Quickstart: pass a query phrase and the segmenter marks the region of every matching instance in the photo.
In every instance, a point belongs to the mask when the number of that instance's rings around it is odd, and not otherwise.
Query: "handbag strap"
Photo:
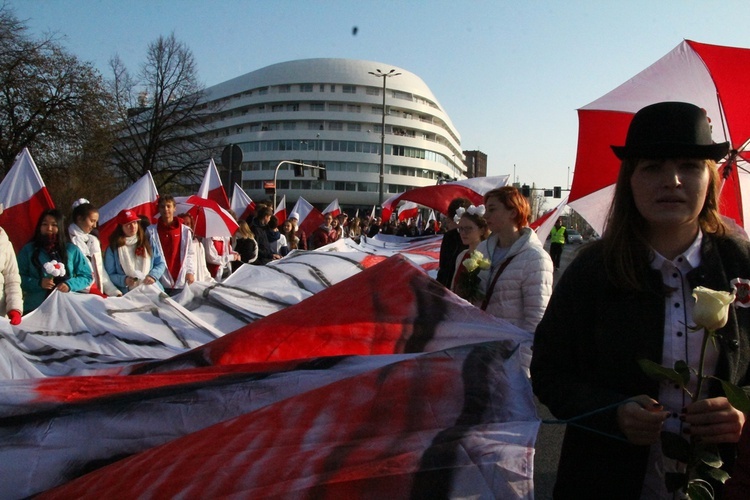
[[[495,285],[504,269],[508,266],[515,256],[514,255],[504,261],[498,269],[494,276],[488,289],[484,299],[481,305],[481,310],[486,310],[488,306],[491,297],[494,291]]]

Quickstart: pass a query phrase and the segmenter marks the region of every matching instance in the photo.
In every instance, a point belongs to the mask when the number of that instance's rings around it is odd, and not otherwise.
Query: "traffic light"
[[[526,185],[522,185],[521,188],[521,192],[524,197],[529,198],[531,195],[531,190],[530,186]]]
[[[553,188],[554,192],[553,197],[556,198],[561,198],[561,188],[560,186],[556,186]]]
[[[325,181],[327,180],[327,176],[326,165],[324,164],[319,164],[318,166],[322,168],[317,169],[318,173],[318,180],[321,181]]]
[[[294,169],[294,176],[297,177],[304,177],[305,173],[304,171],[304,167],[301,165],[293,165]]]

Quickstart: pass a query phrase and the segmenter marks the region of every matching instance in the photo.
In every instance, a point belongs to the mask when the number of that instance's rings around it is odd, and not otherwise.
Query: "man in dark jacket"
[[[281,256],[273,253],[266,234],[267,225],[273,215],[270,207],[266,206],[261,206],[257,209],[255,217],[252,222],[252,230],[258,245],[258,258],[252,263],[255,265],[264,265],[273,260],[279,259]]]

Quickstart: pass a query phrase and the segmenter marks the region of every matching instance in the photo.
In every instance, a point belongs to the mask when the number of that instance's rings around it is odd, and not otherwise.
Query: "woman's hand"
[[[54,279],[50,277],[48,278],[42,278],[40,281],[40,287],[45,290],[53,290],[55,287]]]
[[[150,285],[155,283],[156,282],[154,278],[152,276],[148,275],[144,278],[143,283],[145,285]]]
[[[726,397],[716,397],[697,401],[686,406],[681,416],[681,420],[690,425],[689,431],[690,435],[705,443],[735,443],[739,441],[743,426],[745,422],[745,415],[731,405]]]
[[[70,291],[70,287],[67,285],[68,284],[64,282],[59,284],[56,287],[57,290],[61,292],[66,293]]]
[[[130,277],[126,277],[125,280],[125,284],[129,290],[137,286],[139,281],[137,278]]]
[[[629,442],[636,445],[650,445],[659,441],[663,423],[669,417],[669,411],[664,411],[661,404],[646,395],[640,395],[630,399],[627,403],[625,403],[619,406],[617,410],[617,418],[618,424],[621,430],[625,435]]]

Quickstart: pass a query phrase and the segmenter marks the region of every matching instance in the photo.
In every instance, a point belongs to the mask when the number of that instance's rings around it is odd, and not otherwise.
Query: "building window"
[[[331,84],[330,87],[330,92],[335,93],[336,91],[336,86],[333,84]]]
[[[284,130],[295,130],[296,128],[296,122],[284,122],[283,127]]]
[[[343,123],[341,122],[329,122],[328,125],[328,129],[332,131],[342,131],[343,129]]]
[[[289,93],[291,90],[291,85],[280,85],[278,88],[279,93]]]
[[[383,110],[382,106],[373,106],[371,109],[372,114],[382,115],[383,111]]]
[[[276,105],[273,105],[271,109],[272,112],[279,112],[283,111],[284,107],[284,105],[280,104]]]
[[[243,132],[243,127],[237,127],[236,129],[236,133],[239,134]]]
[[[361,111],[361,106],[359,105],[358,105],[351,104],[347,105],[347,111],[353,113],[360,113]]]
[[[380,95],[380,89],[375,87],[367,87],[366,92],[367,95],[378,96]]]
[[[343,105],[339,103],[329,103],[328,106],[329,111],[336,112],[342,112],[343,110]]]
[[[258,89],[258,94],[261,95],[266,95],[268,92],[268,87],[263,87]]]
[[[349,131],[356,132],[360,132],[361,130],[361,124],[357,123],[348,123],[347,126],[347,130]]]
[[[324,105],[324,103],[310,103],[310,110],[313,111],[323,111],[325,110]]]
[[[312,92],[313,90],[313,85],[310,83],[306,83],[308,84],[300,84],[300,92]]]
[[[313,121],[309,122],[308,123],[308,129],[311,130],[322,130],[323,128],[323,122]]]
[[[324,92],[325,90],[325,84],[319,84],[319,90],[320,92]]]
[[[290,104],[287,104],[286,107],[286,111],[299,111],[299,103],[294,103]]]
[[[342,92],[345,93],[353,94],[356,93],[356,86],[352,85],[342,85]]]

